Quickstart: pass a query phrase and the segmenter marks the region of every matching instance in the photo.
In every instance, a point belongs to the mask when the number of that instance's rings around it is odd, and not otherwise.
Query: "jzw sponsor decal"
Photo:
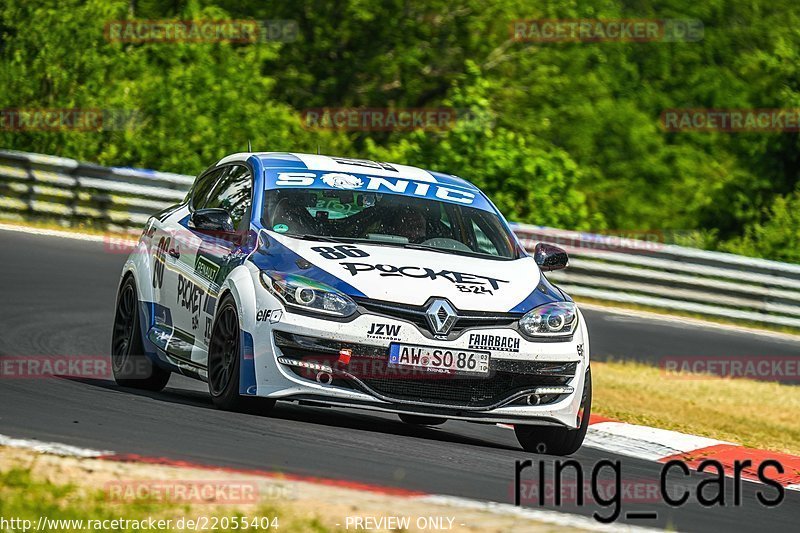
[[[381,323],[372,323],[367,333],[367,338],[385,338],[397,340],[399,337],[401,325],[396,325]]]
[[[329,173],[318,176],[321,182],[329,187],[348,190],[359,190],[412,195],[422,197],[432,197],[447,201],[469,205],[474,203],[476,197],[475,193],[434,183],[412,181],[403,179],[372,176],[366,176],[360,177],[343,173]],[[309,187],[315,185],[317,174],[306,172],[285,172],[278,175],[275,183],[276,187]]]
[[[496,351],[519,352],[520,343],[520,339],[506,336],[498,335],[480,334],[474,333],[469,335],[469,348],[474,349]]]
[[[456,285],[465,287],[470,286],[479,289],[478,291],[471,290],[467,292],[480,292],[493,293],[486,287],[487,283],[491,289],[497,290],[502,283],[508,283],[508,281],[490,277],[447,270],[437,271],[431,268],[412,266],[397,267],[392,265],[382,264],[371,265],[366,263],[358,263],[342,262],[341,264],[353,277],[363,272],[376,271],[383,277],[399,276],[404,277],[435,280],[441,278],[445,279]],[[481,292],[479,288],[485,289]]]
[[[196,260],[195,271],[198,275],[210,282],[214,282],[220,267],[204,256],[198,256]]]
[[[282,316],[282,310],[267,310],[265,309],[257,311],[256,317],[256,321],[261,322],[267,322],[274,323],[279,322]]]

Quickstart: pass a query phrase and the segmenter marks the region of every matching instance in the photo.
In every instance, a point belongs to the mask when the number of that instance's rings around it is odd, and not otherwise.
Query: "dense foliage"
[[[330,0],[279,2],[224,0],[5,0],[0,7],[0,108],[102,108],[128,113],[121,126],[98,132],[44,132],[0,130],[0,147],[70,156],[104,164],[131,165],[195,174],[216,157],[245,148],[249,139],[255,149],[321,152],[406,162],[460,175],[483,187],[511,220],[597,231],[659,231],[705,247],[800,262],[800,156],[797,133],[666,132],[660,125],[661,111],[671,108],[800,108],[800,6],[793,0],[538,1],[532,0]],[[704,37],[698,42],[595,42],[526,43],[510,40],[511,21],[519,19],[692,18],[703,21]],[[292,20],[298,25],[297,39],[288,42],[246,43],[113,43],[103,34],[107,22],[122,19],[210,19]],[[319,107],[456,108],[471,118],[446,131],[319,131],[303,127],[302,110]]]

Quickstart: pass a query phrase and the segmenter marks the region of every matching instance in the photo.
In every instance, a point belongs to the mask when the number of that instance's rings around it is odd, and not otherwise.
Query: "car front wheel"
[[[227,294],[222,299],[218,307],[211,334],[208,351],[208,382],[209,392],[215,406],[223,410],[240,411],[258,410],[265,411],[274,406],[275,401],[262,398],[244,397],[239,394],[240,379],[241,339],[241,333],[238,314],[235,301],[231,295]]]
[[[587,433],[591,411],[592,395],[591,369],[587,369],[581,406],[579,413],[580,422],[578,428],[572,429],[561,427],[526,425],[515,425],[515,433],[518,440],[523,449],[528,452],[561,456],[573,454],[580,448]]]

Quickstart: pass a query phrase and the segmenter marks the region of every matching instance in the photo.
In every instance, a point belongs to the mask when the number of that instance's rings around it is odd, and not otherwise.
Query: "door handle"
[[[180,257],[180,251],[177,249],[174,248],[169,250],[169,254],[176,259],[179,259]]]

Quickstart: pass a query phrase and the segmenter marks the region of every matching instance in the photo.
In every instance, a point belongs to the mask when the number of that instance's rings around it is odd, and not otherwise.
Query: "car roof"
[[[278,152],[240,152],[228,156],[220,160],[218,164],[237,162],[244,162],[253,157],[257,158],[264,169],[284,169],[355,173],[386,177],[395,177],[412,180],[456,186],[461,188],[472,189],[479,192],[478,188],[469,181],[454,175],[431,171],[417,167],[406,165],[345,157],[300,153]]]

